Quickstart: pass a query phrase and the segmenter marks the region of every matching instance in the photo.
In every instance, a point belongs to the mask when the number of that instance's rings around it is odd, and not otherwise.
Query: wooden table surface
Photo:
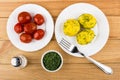
[[[120,0],[0,0],[0,80],[120,80]],[[82,2],[86,2],[94,5],[98,7],[104,12],[108,19],[110,26],[110,35],[107,43],[101,51],[91,57],[111,67],[114,71],[115,72],[111,75],[107,75],[105,74],[94,65],[88,61],[84,58],[78,58],[71,56],[66,53],[59,47],[57,43],[54,34],[51,41],[45,48],[44,48],[38,51],[29,53],[27,52],[22,51],[13,46],[9,40],[6,31],[6,24],[9,16],[12,11],[17,7],[24,4],[29,3],[34,3],[42,6],[46,8],[51,14],[54,20],[54,24],[55,22],[57,17],[62,10],[68,6],[74,3],[80,3]],[[64,59],[64,63],[63,66],[60,71],[53,73],[46,72],[41,66],[40,63],[41,55],[46,51],[51,49],[59,51],[62,55]],[[26,68],[19,70],[11,66],[10,61],[12,57],[20,54],[21,54],[25,55],[28,59],[29,64],[28,65]]]

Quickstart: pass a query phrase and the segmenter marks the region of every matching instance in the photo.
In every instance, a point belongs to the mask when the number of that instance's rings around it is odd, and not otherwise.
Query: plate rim
[[[14,9],[9,16],[8,20],[7,20],[7,25],[6,26],[7,27],[7,35],[8,35],[8,37],[13,46],[14,45],[18,49],[23,51],[26,51],[26,52],[34,52],[34,51],[37,51],[45,47],[45,46],[47,46],[51,40],[53,36],[53,33],[54,33],[54,21],[51,14],[50,13],[46,8],[40,5],[37,5],[37,4],[23,4],[23,5],[21,5]],[[48,41],[46,42],[46,44],[43,45],[41,48],[37,48],[37,49],[34,48],[33,50],[30,49],[29,51],[28,49],[24,49],[17,46],[16,43],[13,42],[11,39],[10,34],[9,34],[9,29],[8,26],[10,22],[9,23],[10,19],[17,9],[20,9],[21,7],[24,7],[24,6],[34,6],[34,7],[39,7],[42,8],[43,10],[46,11],[47,15],[49,15],[49,19],[51,19],[51,21],[48,23],[51,24],[51,27],[52,29],[51,29],[52,31],[50,31],[51,34],[47,34],[47,35],[50,35],[48,37],[46,36],[47,38],[49,38],[49,40],[47,39]],[[24,9],[25,11],[28,11]],[[22,12],[22,11],[21,11]],[[29,11],[28,12],[29,12]],[[45,30],[46,31],[46,30]],[[47,30],[48,31],[48,30]],[[47,32],[46,32],[47,33]],[[16,33],[17,34],[17,33]],[[13,35],[14,36],[14,35]],[[22,42],[21,43],[22,43]]]
[[[72,4],[63,9],[59,14],[56,20],[55,25],[55,37],[57,41],[57,44],[61,47],[59,48],[63,48],[61,49],[66,52],[68,54],[75,57],[84,57],[80,55],[78,56],[74,55],[70,52],[66,50],[59,44],[59,39],[58,41],[57,36],[56,31],[57,33],[56,28],[56,27],[58,23],[59,20],[58,20],[61,16],[66,10],[67,9],[73,6],[78,5],[87,5],[91,6],[95,8],[102,13],[103,17],[104,16],[107,23],[106,22],[107,26],[107,32],[108,30],[107,36],[101,48],[100,48],[94,53],[90,55],[87,56],[91,56],[96,54],[103,49],[103,48],[106,44],[109,38],[110,31],[109,24],[108,20],[106,16],[101,9],[100,9],[96,6],[92,4],[88,3],[76,3]]]

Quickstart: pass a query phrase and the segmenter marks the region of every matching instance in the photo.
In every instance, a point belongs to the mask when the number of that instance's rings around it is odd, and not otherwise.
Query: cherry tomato
[[[30,34],[34,33],[37,29],[37,25],[35,23],[31,22],[29,23],[28,23],[24,25],[24,29],[25,33],[29,33]]]
[[[34,17],[34,22],[38,25],[42,25],[44,23],[44,19],[42,15],[40,14],[36,14]]]
[[[42,39],[45,33],[45,31],[41,29],[38,29],[33,35],[34,39],[38,40]]]
[[[18,21],[23,24],[30,22],[32,18],[30,14],[27,12],[21,12],[18,16]]]
[[[17,23],[14,27],[15,32],[18,33],[19,33],[23,32],[23,25],[21,23]]]
[[[21,42],[28,43],[30,43],[32,40],[32,36],[31,35],[26,33],[22,33],[20,36],[20,38]]]

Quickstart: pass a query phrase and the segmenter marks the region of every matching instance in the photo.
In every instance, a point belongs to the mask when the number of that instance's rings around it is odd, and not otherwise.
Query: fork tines
[[[62,38],[59,44],[63,47],[68,50],[69,48],[70,50],[71,43],[70,43],[63,38]]]

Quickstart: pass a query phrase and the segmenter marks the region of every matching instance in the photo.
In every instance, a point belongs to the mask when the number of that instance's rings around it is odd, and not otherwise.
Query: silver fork
[[[77,47],[69,42],[63,38],[62,38],[59,44],[64,48],[72,53],[79,53],[81,55],[94,64],[103,71],[107,74],[112,74],[113,72],[111,68],[95,60],[90,57],[85,55],[85,54],[80,52]]]

